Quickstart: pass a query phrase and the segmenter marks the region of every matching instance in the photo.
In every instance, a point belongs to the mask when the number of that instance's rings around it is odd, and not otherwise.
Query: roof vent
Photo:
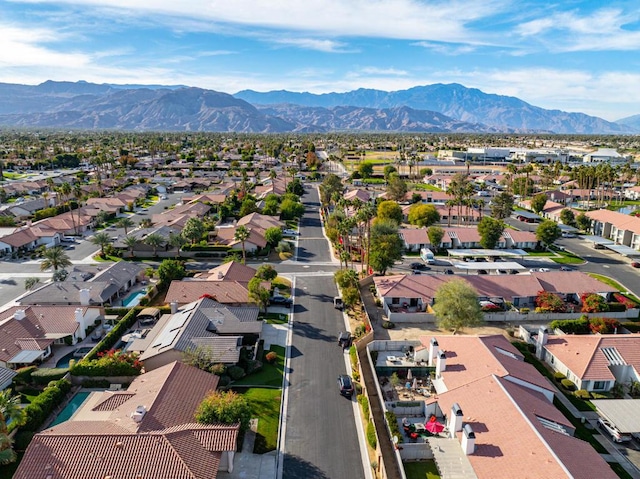
[[[19,320],[21,320],[25,318],[26,317],[25,310],[23,309],[19,309],[14,312],[14,319]]]
[[[115,447],[119,449],[122,449],[124,445],[122,441],[118,441],[117,443],[116,441]]]

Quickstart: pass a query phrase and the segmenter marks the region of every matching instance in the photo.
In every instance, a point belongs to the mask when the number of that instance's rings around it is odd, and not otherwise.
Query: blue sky
[[[579,111],[613,120],[640,113],[640,6],[637,1],[525,0],[208,0],[0,0],[0,82],[36,84],[50,79],[104,83],[181,84],[234,93],[242,89],[307,91],[318,93],[368,88],[395,90],[433,83],[458,83],[490,93],[516,96],[543,108]]]

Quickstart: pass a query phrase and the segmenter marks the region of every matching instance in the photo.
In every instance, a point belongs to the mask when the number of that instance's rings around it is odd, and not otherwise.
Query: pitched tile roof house
[[[218,377],[182,363],[174,362],[161,368],[145,373],[134,380],[126,391],[93,392],[71,419],[36,435],[26,450],[25,455],[14,476],[15,479],[93,479],[100,478],[137,479],[142,478],[165,479],[215,479],[219,471],[232,471],[239,425],[202,425],[194,422],[194,415],[198,405],[218,385]]]
[[[211,269],[206,272],[196,274],[194,278],[204,279],[211,281],[228,281],[249,282],[256,274],[257,270],[241,263],[237,261],[231,261]]]
[[[585,213],[592,221],[591,228],[594,234],[612,240],[618,244],[624,245],[640,251],[640,218],[609,210],[603,209],[591,211]]]
[[[563,374],[576,384],[577,388],[589,391],[610,391],[616,382],[623,384],[633,381],[640,381],[640,335],[635,334],[617,335],[576,335],[548,336],[540,331],[536,339],[539,357],[549,364],[553,369]]]
[[[237,307],[227,307],[212,299],[204,297],[196,301],[180,307],[174,313],[162,316],[146,337],[135,340],[127,350],[141,352],[140,360],[143,360],[147,369],[154,369],[182,358],[183,353],[198,346],[206,346],[219,355],[219,360],[234,365],[238,360],[244,335],[251,340],[252,345],[262,332],[262,322],[258,320],[258,308],[253,306]]]
[[[252,213],[239,219],[235,225],[217,227],[216,229],[218,242],[229,246],[234,249],[239,250],[243,247],[240,241],[235,240],[235,231],[238,226],[243,225],[249,230],[249,237],[245,242],[245,251],[252,252],[264,247],[268,244],[264,236],[266,230],[272,227],[285,228],[285,223],[281,221],[275,216],[264,215],[259,213]]]
[[[594,477],[612,479],[617,476],[605,461],[588,443],[573,437],[574,428],[571,422],[553,406],[554,389],[547,379],[540,375],[531,364],[525,362],[521,353],[503,336],[423,336],[416,351],[435,358],[436,376],[433,382],[437,394],[424,400],[425,411],[434,411],[437,416],[448,414],[447,423],[452,434],[447,434],[447,438],[428,438],[440,471],[446,471],[451,460],[461,464],[467,461],[476,477],[482,479],[510,479],[516,477],[526,477],[532,479]],[[437,454],[439,446],[452,452],[457,442],[458,456]],[[472,448],[465,441],[470,430],[474,436]]]
[[[190,303],[197,300],[204,295],[207,294],[214,298],[220,303],[230,305],[238,305],[247,304],[252,302],[249,297],[248,282],[228,281],[198,280],[176,280],[172,281],[165,297],[165,302],[170,303],[176,301],[179,305]]]

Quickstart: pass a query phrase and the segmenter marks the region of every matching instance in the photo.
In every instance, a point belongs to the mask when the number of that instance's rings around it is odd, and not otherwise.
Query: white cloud
[[[353,52],[346,48],[346,44],[332,40],[326,40],[311,38],[298,38],[274,37],[270,41],[277,44],[297,47],[305,49],[331,53],[342,53]]]
[[[413,44],[413,45],[428,49],[440,54],[454,56],[458,55],[471,53],[476,50],[477,47],[470,45],[457,45],[440,43],[425,41],[421,41]]]
[[[372,75],[389,76],[404,76],[408,75],[408,72],[404,70],[400,70],[392,68],[365,67],[358,71],[362,74]]]

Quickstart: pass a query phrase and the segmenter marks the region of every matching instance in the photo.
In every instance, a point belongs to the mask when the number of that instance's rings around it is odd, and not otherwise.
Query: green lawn
[[[267,363],[262,357],[263,365],[261,370],[255,373],[245,377],[237,381],[233,382],[232,386],[264,386],[281,388],[282,384],[285,356],[285,348],[281,346],[277,346],[273,345],[270,350],[277,353],[278,357],[274,364]],[[263,353],[266,354],[268,350]]]
[[[256,436],[253,453],[262,454],[275,450],[277,446],[277,439],[282,389],[277,389],[250,388],[243,391],[237,391],[245,396],[251,407],[252,413],[252,417],[258,418],[258,422]]]
[[[624,288],[617,282],[611,278],[607,276],[598,274],[596,273],[586,273],[590,276],[614,288],[618,289],[618,291],[626,291],[626,289]]]
[[[284,296],[291,296],[291,281],[279,276],[271,282],[272,286],[278,288],[280,294]]]
[[[555,262],[559,264],[583,264],[586,262],[582,258],[572,253],[564,251],[556,251],[558,256],[551,259]]]
[[[279,313],[261,313],[259,318],[261,318],[269,324],[287,324],[288,320],[288,315]]]
[[[434,461],[430,459],[430,461],[413,462],[409,462],[403,463],[403,465],[407,479],[435,479],[440,478],[439,474]]]
[[[528,251],[528,256],[537,257],[550,257],[554,256],[554,253],[553,252],[545,251]]]
[[[445,191],[440,188],[434,185],[427,184],[421,183],[413,183],[410,185],[412,189],[416,190],[425,191],[433,191],[438,192]]]

